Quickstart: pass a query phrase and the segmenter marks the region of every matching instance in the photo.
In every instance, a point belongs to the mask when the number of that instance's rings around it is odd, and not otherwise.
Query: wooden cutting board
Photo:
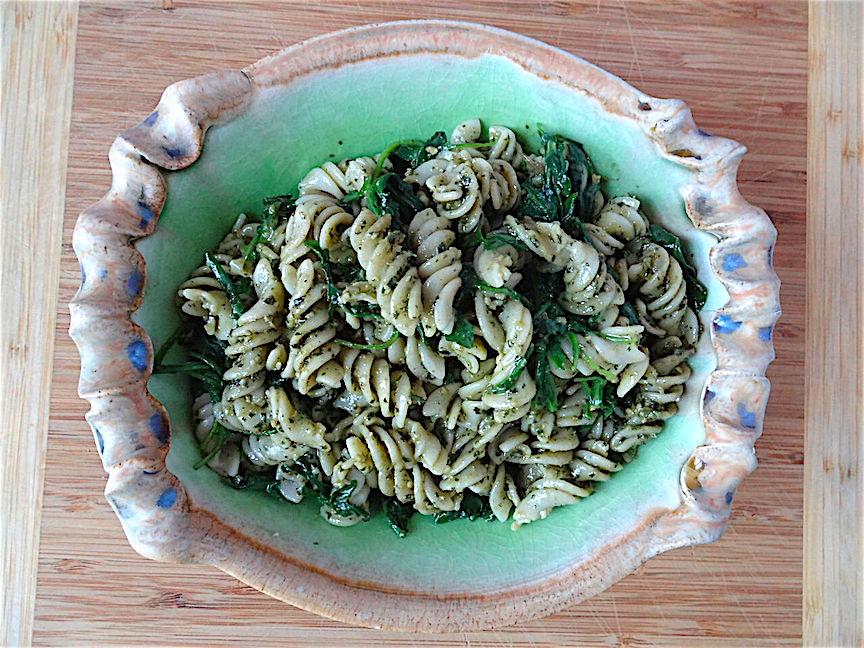
[[[33,639],[35,645],[201,645],[208,644],[324,646],[438,645],[479,646],[625,645],[788,645],[800,642],[802,630],[802,518],[804,378],[805,195],[807,116],[807,5],[793,2],[686,4],[570,2],[459,2],[452,0],[374,3],[325,2],[248,5],[164,0],[106,5],[82,4],[79,9],[65,212]],[[713,545],[677,550],[656,558],[602,595],[552,617],[493,632],[438,637],[405,635],[353,628],[277,602],[212,568],[160,564],[143,559],[128,546],[119,524],[102,495],[105,477],[84,416],[88,406],[76,396],[78,354],[68,335],[68,303],[77,288],[80,273],[69,241],[78,212],[104,194],[111,180],[106,153],[115,135],[150,113],[166,84],[192,76],[244,65],[302,39],[352,25],[422,16],[483,22],[538,38],[588,59],[652,95],[685,99],[702,129],[736,139],[749,147],[738,177],[743,197],[768,211],[781,234],[773,258],[782,282],[783,315],[773,337],[778,357],[768,372],[773,387],[763,434],[756,447],[760,466],[739,488],[726,537]]]

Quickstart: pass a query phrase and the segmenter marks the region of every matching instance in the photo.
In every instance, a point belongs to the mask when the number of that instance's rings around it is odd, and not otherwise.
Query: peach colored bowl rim
[[[71,332],[83,359],[78,393],[92,404],[88,417],[109,476],[105,495],[117,513],[132,546],[143,555],[162,561],[212,564],[269,595],[327,617],[368,627],[427,632],[464,631],[506,625],[551,613],[602,591],[656,554],[674,548],[717,540],[725,529],[733,492],[744,476],[756,467],[753,444],[760,433],[769,386],[763,372],[774,357],[770,333],[779,315],[779,282],[770,262],[776,231],[765,213],[742,199],[736,186],[736,171],[745,148],[736,142],[700,132],[683,102],[647,96],[610,74],[570,54],[525,37],[485,26],[446,21],[406,21],[353,28],[294,45],[241,71],[210,74],[168,86],[154,114],[119,136],[111,147],[112,187],[103,199],[80,214],[72,242],[82,265],[82,284],[71,305]],[[419,53],[443,53],[471,58],[488,53],[505,56],[533,74],[559,82],[600,100],[605,110],[636,122],[654,141],[663,156],[695,171],[694,181],[682,190],[687,213],[697,227],[720,237],[709,257],[712,269],[729,292],[730,301],[718,311],[710,331],[718,365],[708,379],[700,406],[708,438],[687,461],[681,475],[682,503],[676,511],[647,511],[637,527],[561,575],[507,590],[442,597],[341,580],[251,541],[190,502],[182,484],[165,468],[169,423],[166,411],[146,390],[152,364],[152,344],[146,332],[130,321],[142,295],[129,290],[125,278],[135,273],[143,277],[144,261],[131,242],[152,232],[165,200],[166,185],[160,171],[185,168],[199,157],[207,128],[240,115],[260,88],[288,84],[304,75],[366,59]],[[131,429],[150,440],[131,449],[122,444]]]

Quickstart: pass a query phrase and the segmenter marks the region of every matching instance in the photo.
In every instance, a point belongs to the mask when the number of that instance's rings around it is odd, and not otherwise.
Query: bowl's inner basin
[[[286,87],[259,91],[246,114],[208,132],[202,156],[189,169],[167,173],[168,197],[154,234],[136,243],[147,262],[144,302],[133,318],[147,330],[157,348],[177,326],[176,289],[224,235],[240,212],[259,215],[262,197],[296,191],[296,184],[309,169],[325,161],[376,153],[394,139],[427,137],[437,130],[449,131],[465,118],[480,117],[486,125],[508,125],[533,148],[538,145],[537,124],[582,143],[603,177],[606,197],[630,192],[642,201],[647,216],[686,240],[702,281],[709,287],[709,302],[700,314],[704,329],[680,413],[668,421],[659,437],[640,447],[638,459],[578,504],[554,510],[548,518],[512,531],[506,523],[462,520],[436,526],[429,517],[414,516],[408,537],[397,538],[382,515],[350,528],[335,528],[320,517],[312,501],[295,505],[260,494],[233,490],[209,469],[192,470],[200,455],[192,432],[191,393],[186,377],[161,374],[150,379],[149,390],[167,408],[171,421],[171,444],[166,466],[182,481],[192,502],[259,542],[345,580],[438,593],[489,590],[537,580],[589,559],[597,550],[635,527],[644,515],[678,507],[681,500],[680,474],[683,463],[706,437],[699,410],[701,391],[716,361],[707,331],[713,312],[728,296],[708,266],[708,251],[716,239],[695,229],[685,213],[680,190],[694,172],[665,159],[636,123],[604,112],[595,99],[557,82],[538,78],[504,57],[488,55],[473,59],[442,55],[407,55],[357,63],[303,77]]]

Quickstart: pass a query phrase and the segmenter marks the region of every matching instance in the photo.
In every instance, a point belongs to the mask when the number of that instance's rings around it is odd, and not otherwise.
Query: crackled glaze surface
[[[763,212],[740,199],[734,179],[743,146],[699,131],[682,102],[647,97],[616,78],[568,54],[520,36],[480,26],[439,22],[409,22],[363,27],[302,43],[239,72],[209,75],[170,86],[152,115],[116,139],[110,154],[114,180],[108,196],[80,216],[73,243],[82,265],[82,286],[72,305],[72,332],[82,354],[81,395],[93,403],[88,417],[109,478],[106,493],[134,548],[155,559],[213,564],[274,596],[328,616],[364,625],[427,631],[489,627],[543,614],[601,591],[659,551],[714,540],[722,534],[735,487],[756,465],[752,445],[759,434],[768,388],[763,371],[772,358],[771,331],[779,313],[778,284],[769,260],[776,232]],[[505,525],[416,523],[410,539],[399,541],[381,520],[347,530],[328,527],[310,507],[290,507],[225,488],[211,472],[190,470],[196,452],[189,433],[188,391],[180,378],[159,376],[149,380],[153,339],[158,345],[176,325],[172,291],[241,210],[255,211],[262,195],[285,192],[311,166],[332,153],[338,158],[378,150],[389,140],[439,129],[472,115],[515,126],[530,140],[536,122],[583,142],[612,189],[637,193],[660,222],[687,238],[711,297],[702,315],[705,331],[683,409],[635,462],[592,497],[512,534]],[[395,107],[388,98],[396,87],[405,90]],[[473,557],[469,564],[449,558],[456,552]]]

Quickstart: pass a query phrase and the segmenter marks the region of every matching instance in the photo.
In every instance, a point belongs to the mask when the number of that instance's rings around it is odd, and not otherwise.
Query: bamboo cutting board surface
[[[339,3],[249,5],[164,0],[106,5],[82,4],[79,11],[58,310],[33,638],[35,645],[199,645],[210,644],[323,646],[439,645],[468,646],[635,645],[787,645],[801,642],[802,580],[803,375],[807,52],[807,5],[793,2],[694,4],[543,2],[485,2]],[[183,78],[244,65],[302,39],[352,25],[422,16],[483,22],[532,36],[582,56],[655,96],[685,99],[702,129],[741,141],[750,148],[738,175],[744,198],[768,211],[781,234],[773,257],[782,282],[783,316],[773,337],[778,356],[768,373],[773,387],[763,435],[756,447],[760,465],[738,491],[726,537],[713,545],[677,550],[654,559],[601,596],[552,617],[493,632],[440,637],[408,635],[353,628],[277,602],[211,568],[162,564],[142,559],[128,546],[119,524],[102,495],[105,479],[84,415],[88,406],[76,396],[78,354],[68,335],[68,303],[79,284],[78,266],[70,245],[76,214],[103,194],[111,181],[106,153],[115,135],[150,113],[165,86]]]

